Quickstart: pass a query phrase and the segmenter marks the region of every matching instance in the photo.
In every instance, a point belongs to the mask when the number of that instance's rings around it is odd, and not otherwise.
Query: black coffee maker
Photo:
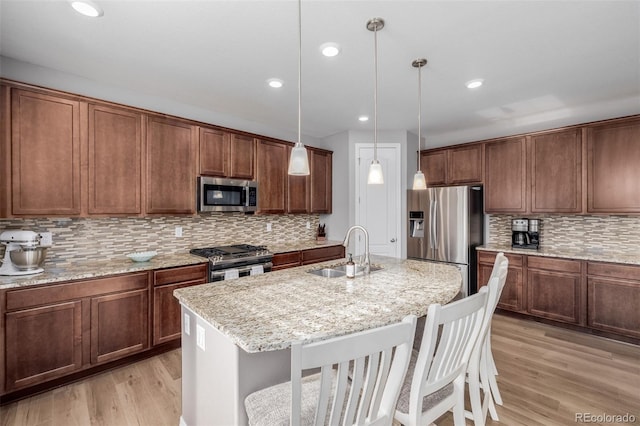
[[[540,219],[535,219],[519,218],[517,219],[512,219],[512,248],[525,249],[539,249],[539,229]]]

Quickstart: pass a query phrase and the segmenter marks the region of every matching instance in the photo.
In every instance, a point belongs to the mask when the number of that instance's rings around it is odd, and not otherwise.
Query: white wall
[[[320,215],[320,223],[326,224],[327,238],[331,240],[339,241],[343,239],[347,230],[350,225],[350,219],[351,197],[350,190],[352,183],[350,169],[350,160],[352,153],[352,147],[349,143],[349,136],[348,132],[343,132],[326,138],[322,142],[322,147],[333,151],[332,178],[332,214],[326,215]]]

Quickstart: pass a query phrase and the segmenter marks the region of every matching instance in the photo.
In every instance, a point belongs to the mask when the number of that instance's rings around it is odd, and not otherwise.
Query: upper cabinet
[[[485,188],[484,194],[485,198],[485,212],[490,213],[523,213],[527,212],[526,171],[526,140],[523,136],[519,138],[503,139],[490,142],[485,144],[485,176],[484,180]]]
[[[483,144],[468,144],[453,148],[424,151],[420,153],[421,157],[420,161],[421,169],[425,175],[427,185],[431,186],[452,185],[479,184],[483,182]]]
[[[196,127],[189,122],[150,115],[147,122],[147,188],[146,195],[147,203],[146,212],[150,214],[190,214],[195,213],[196,164],[197,156],[197,136]]]
[[[140,112],[93,103],[88,105],[88,214],[93,215],[142,215],[142,198],[143,160],[142,141],[143,117]]]
[[[531,183],[530,192],[531,206],[530,211],[534,213],[580,213],[582,209],[582,153],[583,155],[581,132],[577,127],[572,129],[549,132],[530,136],[529,147],[530,179]]]
[[[272,141],[258,140],[257,149],[257,160],[256,174],[258,185],[258,208],[257,213],[282,214],[286,213],[287,208],[288,160],[288,153],[289,145]]]
[[[332,212],[332,152],[328,151],[320,150],[309,148],[308,150],[310,166],[310,213],[317,213],[328,214]]]
[[[586,131],[587,157],[587,213],[640,213],[640,117],[587,126]]]
[[[255,150],[255,142],[254,138],[207,127],[201,127],[199,130],[200,164],[200,175],[254,180]]]
[[[12,190],[11,213],[15,215],[65,215],[74,216],[81,214],[81,169],[80,102],[76,99],[59,96],[52,96],[35,92],[13,89],[11,99],[11,170]]]

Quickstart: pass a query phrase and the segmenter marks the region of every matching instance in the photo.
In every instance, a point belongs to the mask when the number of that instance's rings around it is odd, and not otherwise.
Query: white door
[[[378,144],[377,151],[378,160],[382,165],[384,180],[384,185],[367,185],[368,170],[374,153],[372,144],[356,144],[356,206],[355,210],[356,224],[362,225],[368,230],[370,237],[370,253],[399,258],[401,257],[401,171],[401,148],[399,144]],[[360,254],[364,252],[363,239],[359,233],[356,242],[356,253]]]

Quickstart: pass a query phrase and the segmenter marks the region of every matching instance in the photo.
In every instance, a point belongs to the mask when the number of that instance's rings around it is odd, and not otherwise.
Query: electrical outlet
[[[189,315],[185,313],[184,316],[184,331],[186,335],[190,335],[190,317]]]
[[[41,246],[52,246],[52,233],[50,232],[41,232],[40,235],[41,236],[40,243]]]
[[[272,223],[267,223],[266,226],[266,230],[267,232],[271,232],[272,230]]]
[[[183,235],[182,227],[180,226],[176,226],[175,229],[174,233],[175,237],[182,237]]]
[[[200,347],[204,352],[205,348],[205,330],[201,325],[197,324],[196,327],[196,342],[198,347]]]
[[[306,224],[306,229],[311,229],[311,225],[310,221],[307,221]]]

